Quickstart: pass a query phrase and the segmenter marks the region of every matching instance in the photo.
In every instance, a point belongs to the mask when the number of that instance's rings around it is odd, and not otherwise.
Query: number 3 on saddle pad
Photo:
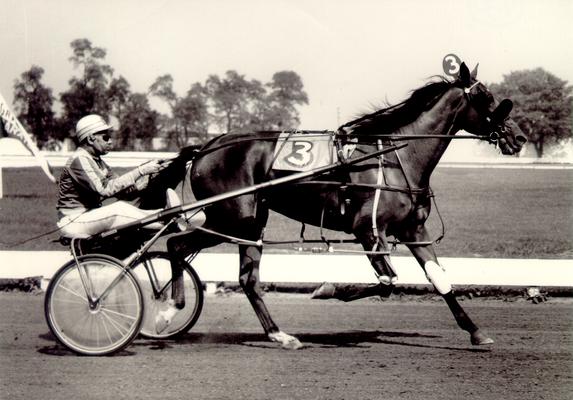
[[[313,156],[312,152],[313,146],[311,142],[303,141],[294,141],[292,144],[292,152],[285,160],[290,164],[301,168],[309,164],[313,161]]]
[[[273,169],[279,170],[306,171],[332,164],[335,160],[336,151],[332,140],[332,136],[328,134],[294,134],[287,132],[283,132],[279,137],[276,144],[274,155],[275,160],[273,164]]]

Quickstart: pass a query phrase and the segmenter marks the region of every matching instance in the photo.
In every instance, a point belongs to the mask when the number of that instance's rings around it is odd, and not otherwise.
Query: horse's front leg
[[[427,278],[442,296],[446,302],[455,318],[460,328],[470,333],[472,345],[481,345],[490,344],[494,341],[481,332],[461,306],[457,300],[454,293],[449,279],[444,268],[438,262],[433,245],[422,245],[408,244],[409,248],[425,272]],[[415,231],[406,233],[399,236],[400,240],[407,242],[427,242],[431,240],[424,226],[419,226]]]
[[[355,234],[357,238],[366,252],[372,252],[366,255],[375,271],[375,272],[380,283],[385,286],[394,286],[398,279],[397,273],[390,260],[389,247],[387,243],[385,229],[380,229],[378,230],[371,229],[357,230],[356,229]]]
[[[280,331],[278,327],[273,320],[262,298],[262,293],[260,285],[259,270],[262,248],[256,246],[244,245],[239,245],[240,265],[240,271],[239,282],[241,287],[246,295],[263,327],[265,332],[271,341],[280,343],[283,348],[290,349],[298,349],[304,346],[297,338]]]

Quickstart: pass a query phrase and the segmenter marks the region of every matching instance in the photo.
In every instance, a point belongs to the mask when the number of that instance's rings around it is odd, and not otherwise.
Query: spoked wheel
[[[202,282],[191,265],[186,264],[183,271],[185,294],[185,307],[176,314],[170,324],[163,332],[157,333],[155,321],[157,314],[167,307],[167,300],[171,299],[172,285],[172,276],[170,263],[167,252],[148,252],[135,266],[132,271],[137,278],[143,293],[144,303],[144,313],[141,333],[145,338],[160,339],[173,338],[185,333],[195,324],[200,315],[203,305],[203,293]]]
[[[122,349],[132,342],[139,332],[143,314],[143,303],[141,291],[138,282],[119,260],[105,255],[87,255],[78,257],[78,263],[73,259],[57,271],[48,286],[45,298],[45,314],[50,330],[63,345],[78,354],[99,356],[111,354]]]

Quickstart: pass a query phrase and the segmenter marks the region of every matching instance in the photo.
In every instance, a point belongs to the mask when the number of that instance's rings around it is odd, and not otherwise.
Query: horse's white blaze
[[[443,295],[446,294],[452,290],[452,286],[444,268],[433,261],[429,261],[425,263],[424,268],[428,279],[434,286],[439,293]]]

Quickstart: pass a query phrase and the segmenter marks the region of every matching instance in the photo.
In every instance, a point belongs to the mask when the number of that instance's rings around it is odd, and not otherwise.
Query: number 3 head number
[[[459,73],[462,62],[458,56],[452,53],[447,55],[443,59],[443,69],[445,74],[451,77],[457,77]]]

